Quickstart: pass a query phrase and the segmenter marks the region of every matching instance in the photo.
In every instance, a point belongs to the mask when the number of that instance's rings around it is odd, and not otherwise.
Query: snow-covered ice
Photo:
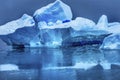
[[[43,21],[41,22],[45,21],[47,23],[54,23],[58,20],[64,21],[67,20],[71,20],[72,18],[72,13],[71,8],[60,0],[56,0],[55,2],[50,4],[35,11],[34,15],[33,15],[35,19],[37,22],[40,22]]]
[[[1,25],[0,28],[0,35],[6,35],[12,33],[14,33],[17,29],[25,27],[30,27],[35,25],[35,23],[33,17],[30,16],[26,14],[24,14],[21,18],[7,23],[5,25]]]

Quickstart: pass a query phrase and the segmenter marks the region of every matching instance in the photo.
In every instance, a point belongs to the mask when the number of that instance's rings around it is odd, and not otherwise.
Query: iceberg
[[[36,26],[35,28],[35,23],[33,18],[30,16],[26,14],[24,14],[20,19],[13,21],[7,23],[7,24],[0,26],[0,37],[3,41],[7,43],[7,45],[15,46],[19,46],[18,45],[22,47],[27,46],[29,46],[31,40],[39,33],[39,28],[38,30]]]
[[[106,15],[102,15],[98,21],[97,25],[96,26],[98,29],[103,30],[107,30],[108,26],[108,20]]]
[[[51,25],[47,25],[47,23],[45,22],[39,22],[38,27],[40,24],[39,30],[40,28],[40,42],[37,42],[36,44],[39,46],[43,45],[50,46],[50,45],[55,47],[56,46],[63,46],[64,44],[64,42],[68,41],[67,42],[71,40],[73,36],[76,37],[75,35],[80,36],[79,38],[82,38],[81,35],[81,31],[86,31],[85,33],[91,30],[91,31],[97,28],[95,26],[95,22],[93,22],[93,21],[86,18],[78,17],[76,19],[71,21],[67,21],[63,23],[60,23],[63,21],[60,21],[60,20],[53,24],[51,22]],[[32,47],[33,45],[35,46],[35,40],[38,38],[34,39],[31,43]],[[74,42],[77,40],[73,40]],[[83,36],[85,37],[85,35],[82,35]],[[76,41],[78,42],[82,41],[80,40],[81,41]]]
[[[78,17],[74,20],[72,20],[72,12],[70,6],[67,5],[60,0],[56,0],[55,2],[48,5],[35,11],[33,17],[30,16],[26,14],[23,15],[20,19],[9,22],[7,24],[0,26],[0,38],[8,45],[14,46],[19,48],[30,47],[52,47],[71,46],[77,46],[88,45],[97,44],[101,44],[104,38],[109,35],[109,31],[110,33],[112,32],[110,28],[111,28],[114,26],[118,26],[118,24],[116,23],[108,23],[107,17],[106,15],[102,15],[97,24],[93,21],[89,19],[81,17]],[[109,30],[108,27],[108,26],[110,26]]]
[[[28,27],[34,26],[35,24],[33,17],[30,16],[26,14],[24,14],[20,19],[9,22],[4,25],[0,26],[0,35],[6,35],[12,33],[14,33],[18,28],[22,28],[27,26]]]
[[[86,18],[81,17],[77,17],[75,20],[67,21],[63,23],[60,20],[53,24],[51,22],[51,25],[46,25],[48,24],[44,21],[45,22],[39,22],[38,27],[39,25],[40,34],[41,38],[40,36],[40,42],[35,43],[35,41],[37,38],[32,41],[31,44],[35,46],[35,44],[39,45],[40,47],[43,43],[43,45],[47,45],[50,46],[50,45],[54,46],[58,45],[63,47],[63,46],[67,47],[65,46],[80,46],[90,44],[88,45],[94,44],[98,44],[102,43],[103,39],[110,34],[107,31],[103,30],[99,30],[96,26],[95,22]],[[61,37],[64,35],[67,34],[67,35],[63,37],[65,38]]]
[[[40,22],[44,22],[44,20],[47,24],[50,23],[55,23],[59,20],[63,21],[67,20],[71,20],[72,18],[72,13],[71,8],[60,0],[56,0],[55,2],[50,4],[35,11],[34,15],[33,15],[35,20],[37,23]]]
[[[101,46],[100,45],[100,49],[120,49],[120,33],[116,33],[118,34],[113,34],[105,38]]]

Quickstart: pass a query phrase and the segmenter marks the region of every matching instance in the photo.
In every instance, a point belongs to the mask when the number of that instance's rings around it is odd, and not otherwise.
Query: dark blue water
[[[21,50],[3,51],[1,49],[0,54],[0,80],[120,80],[120,51],[118,50],[98,50],[100,49],[89,47],[91,48],[85,47],[78,47],[76,48],[71,48],[57,49],[39,48]],[[1,66],[8,64],[15,65],[10,67],[14,67],[15,66],[19,69],[7,70],[2,70]],[[6,68],[11,68],[9,67],[3,67]]]

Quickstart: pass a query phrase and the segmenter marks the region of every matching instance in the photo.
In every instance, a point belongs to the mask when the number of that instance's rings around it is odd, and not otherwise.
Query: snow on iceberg
[[[102,49],[120,49],[120,33],[116,33],[118,34],[113,34],[105,38],[101,46],[99,47]]]
[[[70,25],[73,29],[78,31],[79,30],[86,30],[95,29],[95,25],[96,25],[94,21],[93,23],[93,21],[86,18],[81,17],[77,17],[75,20],[71,21],[69,27]]]
[[[96,29],[95,24],[96,26],[95,22],[92,21],[92,20],[85,18],[81,17],[77,17],[76,19],[69,22],[62,23],[62,21],[60,21],[60,20],[55,23],[54,24],[49,26],[49,24],[48,26],[46,22],[41,22],[37,25],[42,27],[38,27],[41,29],[49,29],[62,28],[70,28],[70,27],[77,31],[83,30],[87,30],[85,31],[90,30]]]
[[[7,45],[16,46],[22,46],[22,47],[27,45],[28,47],[29,45],[31,40],[39,33],[39,28],[38,30],[36,26],[35,28],[35,23],[33,17],[30,16],[26,14],[24,14],[20,19],[10,22],[2,26],[0,26],[0,37],[3,41],[7,43]]]
[[[72,15],[71,8],[60,0],[56,0],[55,2],[48,5],[44,7],[39,9],[35,12],[33,16],[34,16],[34,18],[36,21],[37,22],[45,21],[47,23],[52,23],[50,22],[54,23],[58,20],[64,21],[67,20],[71,20],[72,19]]]
[[[0,35],[6,35],[12,33],[14,33],[18,28],[22,28],[26,26],[29,27],[36,25],[35,24],[33,17],[30,16],[26,14],[24,14],[20,19],[9,22],[4,25],[0,26]]]

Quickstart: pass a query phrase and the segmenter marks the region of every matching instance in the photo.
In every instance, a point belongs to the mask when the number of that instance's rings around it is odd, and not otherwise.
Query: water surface
[[[14,70],[2,70],[2,68],[0,68],[0,80],[120,80],[119,75],[120,77],[120,51],[118,50],[100,50],[96,48],[90,47],[91,48],[85,47],[78,47],[74,48],[68,48],[60,49],[42,48],[26,49],[22,50],[0,51],[0,66],[9,64],[9,66],[3,68],[10,68]],[[19,69],[17,69],[13,67],[17,67]],[[11,68],[10,66],[11,63]]]

